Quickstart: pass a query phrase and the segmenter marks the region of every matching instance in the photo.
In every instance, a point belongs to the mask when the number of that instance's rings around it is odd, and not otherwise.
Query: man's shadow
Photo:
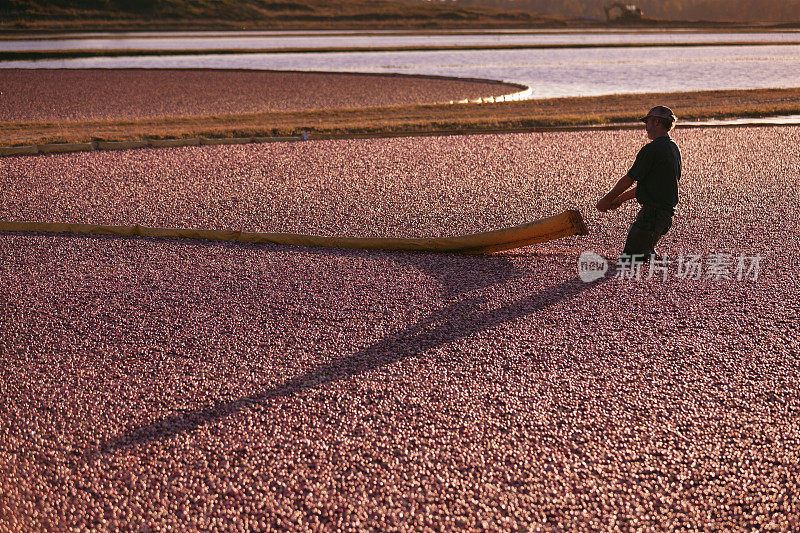
[[[478,295],[458,296],[530,275],[532,271],[518,266],[506,255],[472,256],[454,254],[400,253],[390,253],[393,260],[403,264],[409,264],[438,280],[446,297],[458,299],[454,303],[438,309],[411,326],[386,336],[377,342],[354,353],[320,365],[270,388],[236,399],[163,417],[149,424],[124,431],[102,444],[101,451],[108,452],[189,432],[224,419],[252,406],[362,375],[372,370],[378,369],[525,316],[572,298],[608,280],[610,276],[588,283],[576,276],[497,308],[482,310],[485,299]],[[316,250],[310,253],[340,255],[362,255],[370,252],[341,250]]]

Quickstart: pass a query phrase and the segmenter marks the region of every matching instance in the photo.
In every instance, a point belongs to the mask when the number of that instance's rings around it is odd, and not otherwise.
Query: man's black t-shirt
[[[640,204],[660,208],[674,213],[674,208],[678,202],[678,181],[681,176],[681,155],[677,146],[670,137],[666,135],[658,138],[644,146],[637,155],[635,162],[627,174],[631,179],[637,182],[636,199]]]

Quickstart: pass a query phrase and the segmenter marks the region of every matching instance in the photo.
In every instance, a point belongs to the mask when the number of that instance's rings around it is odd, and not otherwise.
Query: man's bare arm
[[[623,203],[627,201],[635,198],[636,194],[636,185],[621,194],[615,199],[611,203],[610,209],[615,209],[619,207]]]
[[[618,180],[618,181],[608,194],[601,199],[597,204],[597,209],[602,212],[604,212],[610,209],[614,208],[614,201],[635,183],[627,174]],[[618,207],[619,203],[615,206]]]

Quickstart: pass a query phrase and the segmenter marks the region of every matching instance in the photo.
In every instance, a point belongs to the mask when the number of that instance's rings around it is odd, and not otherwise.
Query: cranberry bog
[[[3,97],[0,101],[0,116],[10,123],[43,123],[63,126],[88,121],[138,121],[148,119],[174,119],[192,117],[220,117],[286,111],[328,110],[443,103],[519,92],[523,86],[485,80],[463,80],[432,76],[389,75],[278,71],[180,69],[3,69]]]
[[[577,257],[588,249],[614,262],[636,209],[633,203],[603,215],[593,205],[630,164],[645,139],[642,131],[596,131],[301,142],[58,154],[0,158],[0,219],[308,233],[324,235],[418,237],[452,235],[512,226],[573,208],[582,210],[591,234],[487,256],[338,250],[189,241],[12,233],[0,233],[0,338],[2,413],[0,428],[0,528],[14,530],[115,529],[388,530],[796,529],[800,527],[800,400],[798,371],[800,162],[797,157],[800,127],[681,129],[673,134],[684,154],[681,200],[673,227],[659,246],[665,269],[629,280],[619,268],[588,284],[578,275]]]
[[[609,95],[605,96],[516,100],[526,87],[488,80],[427,76],[302,72],[183,69],[5,69],[0,104],[0,149],[41,144],[135,141],[145,139],[232,138],[288,136],[305,131],[317,138],[329,136],[512,132],[620,124],[637,125],[643,109],[650,108],[653,101],[668,102],[682,121],[744,117],[764,117],[800,114],[800,89],[796,88]]]

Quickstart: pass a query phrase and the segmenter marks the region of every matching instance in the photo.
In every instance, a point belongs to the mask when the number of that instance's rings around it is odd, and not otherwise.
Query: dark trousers
[[[631,225],[622,254],[628,256],[639,256],[638,259],[648,260],[651,255],[655,254],[654,247],[658,240],[671,228],[673,215],[672,211],[643,204],[635,220]]]

